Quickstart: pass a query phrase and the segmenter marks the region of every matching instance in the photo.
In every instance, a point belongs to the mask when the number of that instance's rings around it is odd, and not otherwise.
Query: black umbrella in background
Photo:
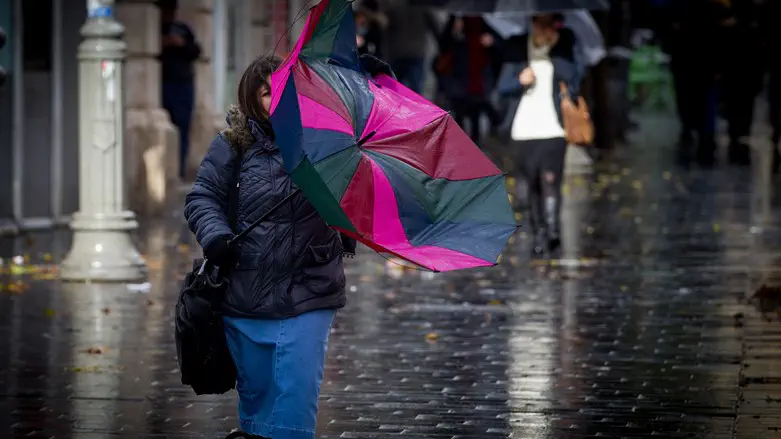
[[[529,14],[543,12],[556,12],[576,9],[599,10],[605,10],[609,8],[608,0],[415,0],[416,5],[434,7],[446,10],[452,13],[474,14],[491,13],[525,13]]]

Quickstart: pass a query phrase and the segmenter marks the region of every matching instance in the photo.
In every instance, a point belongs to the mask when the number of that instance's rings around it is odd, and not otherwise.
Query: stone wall
[[[166,212],[170,198],[175,193],[178,179],[178,134],[161,102],[161,69],[157,57],[160,51],[160,14],[153,0],[126,0],[116,5],[117,18],[126,28],[125,39],[128,49],[125,71],[125,99],[126,113],[125,156],[130,209],[142,216],[159,216]]]

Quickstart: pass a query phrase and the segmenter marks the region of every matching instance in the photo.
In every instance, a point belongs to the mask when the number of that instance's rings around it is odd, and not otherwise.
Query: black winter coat
[[[229,274],[231,284],[223,308],[225,314],[233,317],[267,319],[282,319],[319,309],[344,307],[346,301],[345,282],[342,255],[343,249],[339,234],[328,227],[305,197],[299,193],[239,243],[238,261]],[[239,113],[234,107],[228,115],[229,128],[215,138],[201,164],[193,189],[186,197],[185,216],[201,247],[206,249],[217,240],[224,240],[241,231],[296,189],[283,167],[281,153],[258,124]],[[229,185],[232,178],[236,148],[245,148],[239,180],[239,193],[236,231],[231,230],[228,223]]]

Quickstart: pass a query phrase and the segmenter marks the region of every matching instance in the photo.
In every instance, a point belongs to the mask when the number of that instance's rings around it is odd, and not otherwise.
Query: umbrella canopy
[[[599,63],[607,55],[604,38],[597,24],[589,12],[581,9],[563,12],[564,26],[572,30],[576,37],[577,43],[583,52],[589,66],[593,66]],[[527,32],[531,18],[530,14],[520,13],[491,13],[482,15],[486,22],[490,26],[504,39]]]
[[[310,13],[302,34],[295,48],[272,78],[271,120],[287,171],[328,224],[380,252],[390,253],[433,271],[445,271],[494,265],[507,241],[517,228],[507,195],[504,175],[472,142],[447,113],[384,74],[373,79],[362,70],[356,50],[355,30],[350,0],[322,0]]]
[[[549,12],[557,12],[576,9],[597,10],[605,10],[609,8],[608,0],[415,0],[419,5],[441,8],[453,13],[474,14],[499,12],[522,13]]]

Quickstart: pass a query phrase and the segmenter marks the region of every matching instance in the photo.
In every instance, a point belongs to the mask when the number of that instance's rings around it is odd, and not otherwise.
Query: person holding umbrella
[[[222,305],[228,346],[236,366],[241,430],[231,434],[229,438],[314,438],[317,403],[329,331],[337,310],[346,304],[343,256],[353,257],[357,242],[330,229],[304,195],[299,192],[283,168],[280,151],[275,145],[275,134],[269,119],[271,96],[271,75],[280,65],[280,60],[272,56],[263,56],[256,59],[243,74],[238,87],[238,104],[230,108],[227,117],[228,127],[215,138],[200,166],[194,186],[186,197],[184,214],[207,259],[226,273],[231,283]],[[368,73],[393,75],[389,65],[367,54],[361,57],[362,66]],[[243,231],[246,235],[237,246],[231,244],[231,239]],[[235,211],[235,231],[231,226],[231,210]],[[267,216],[260,224],[254,221]]]
[[[504,46],[504,66],[497,88],[500,95],[510,100],[508,114],[503,126],[505,133],[509,135],[514,152],[517,156],[528,185],[529,197],[530,221],[533,236],[532,255],[538,257],[554,254],[560,247],[560,213],[562,180],[567,143],[561,110],[562,88],[573,97],[578,95],[584,68],[574,33],[564,27],[562,14],[535,14],[531,20],[530,32],[508,39]]]

